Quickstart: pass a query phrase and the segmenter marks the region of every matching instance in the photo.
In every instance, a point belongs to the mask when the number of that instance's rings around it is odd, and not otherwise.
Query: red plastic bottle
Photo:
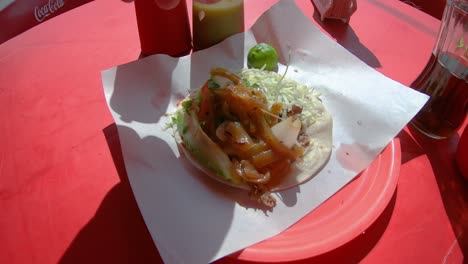
[[[142,55],[145,56],[155,54],[165,54],[173,56],[178,56],[188,54],[191,49],[191,37],[189,20],[186,1],[184,0],[135,0],[135,8],[139,33]]]

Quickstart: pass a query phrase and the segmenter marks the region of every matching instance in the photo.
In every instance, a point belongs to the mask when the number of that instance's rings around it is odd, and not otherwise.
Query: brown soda
[[[412,124],[423,133],[434,138],[446,138],[456,133],[459,127],[463,124],[466,117],[468,102],[468,83],[467,85],[468,70],[467,66],[462,59],[449,53],[440,53],[437,60],[433,54],[423,72],[415,81],[411,86],[417,90],[430,96],[429,100],[412,121]]]

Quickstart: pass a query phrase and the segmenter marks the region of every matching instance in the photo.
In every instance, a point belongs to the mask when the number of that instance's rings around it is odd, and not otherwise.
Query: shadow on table
[[[177,165],[178,169],[174,171],[173,164],[177,164],[175,155],[162,155],[156,156],[159,161],[158,165],[152,162],[157,154],[152,150],[159,150],[163,153],[170,153],[169,146],[162,140],[156,137],[148,137],[140,138],[132,128],[111,124],[103,130],[119,176],[120,182],[107,193],[96,213],[76,236],[60,260],[61,264],[76,263],[163,263],[161,258],[144,221],[130,185],[121,149],[119,135],[126,140],[129,160],[140,155],[149,159],[139,159],[139,163],[156,171],[166,170],[163,177],[156,179],[158,175],[154,177],[145,177],[142,173],[143,181],[134,180],[134,187],[142,193],[153,191],[154,184],[159,184],[168,188],[156,188],[159,195],[153,194],[154,202],[150,209],[142,204],[142,209],[146,209],[146,220],[150,223],[159,223],[166,227],[173,226],[174,221],[166,219],[168,215],[178,219],[185,216],[185,220],[179,220],[180,224],[177,229],[179,242],[207,235],[207,229],[211,232],[208,240],[204,241],[205,250],[197,255],[201,258],[210,259],[216,254],[233,218],[234,201],[230,199],[222,199],[213,205],[223,209],[217,211],[217,221],[207,222],[212,209],[208,206],[197,207],[197,214],[190,214],[180,209],[181,202],[191,205],[193,201],[181,201],[177,202],[172,195],[177,195],[177,191],[186,192],[187,186],[177,185],[184,174],[184,169]],[[206,187],[211,188],[218,183],[202,176],[201,180],[206,182]],[[211,199],[210,195],[197,198],[195,205],[206,204],[206,199]],[[168,257],[173,260],[177,258],[178,253],[167,248]],[[186,254],[193,254],[198,248],[194,243],[192,248],[186,248]],[[159,210],[168,204],[173,208],[164,210],[165,217],[161,217]],[[141,167],[133,165],[133,173],[141,171]],[[175,193],[173,182],[178,188]],[[169,184],[163,179],[171,179]],[[191,225],[199,226],[194,230]],[[152,189],[143,189],[148,185]]]
[[[120,178],[120,182],[109,191],[99,207],[94,217],[85,225],[72,242],[60,260],[60,264],[82,263],[163,263],[148,231],[139,210],[128,180],[121,151],[116,125],[112,124],[104,129],[104,133]]]
[[[374,5],[375,6],[400,19],[426,33],[435,36],[437,33],[438,29],[434,30],[435,29],[431,27],[426,24],[423,23],[414,17],[405,13],[401,10],[392,6],[389,2],[385,1],[369,1],[369,3]],[[433,1],[426,1],[424,2],[431,3],[435,1]],[[407,1],[410,2],[412,1]]]
[[[468,185],[461,174],[455,162],[455,155],[459,138],[458,134],[447,139],[439,140],[432,139],[423,135],[410,125],[408,129],[411,135],[404,131],[400,133],[400,138],[403,144],[411,148],[407,153],[411,154],[402,155],[402,162],[404,163],[420,155],[427,155],[436,179],[439,190],[445,210],[462,252],[468,252]]]
[[[313,19],[341,45],[354,55],[371,67],[374,68],[380,68],[382,65],[378,59],[367,47],[362,44],[352,28],[349,24],[346,24],[339,20],[333,19],[326,19],[325,21],[321,21],[320,14],[316,7],[313,14]]]

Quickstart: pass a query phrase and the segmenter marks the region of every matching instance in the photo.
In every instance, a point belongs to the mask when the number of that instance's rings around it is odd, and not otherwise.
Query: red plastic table
[[[102,70],[138,59],[140,52],[138,34],[133,3],[119,0],[96,0],[50,20],[0,45],[0,166],[0,263],[161,263],[161,259],[140,214],[127,178],[120,150],[116,127],[106,105],[100,75]],[[333,251],[296,263],[462,263],[468,247],[468,231],[467,186],[456,166],[454,158],[459,136],[437,142],[422,136],[408,126],[398,136],[401,144],[402,162],[398,186],[391,201],[381,215],[363,234]],[[298,5],[310,19],[332,38],[369,65],[389,77],[408,86],[423,68],[431,52],[440,21],[398,1],[378,0],[361,0],[348,26],[336,21],[321,22],[311,2],[307,0],[296,0]],[[278,0],[251,1],[246,1],[246,28],[250,27],[258,16]],[[240,263],[237,259],[226,257],[216,263]]]

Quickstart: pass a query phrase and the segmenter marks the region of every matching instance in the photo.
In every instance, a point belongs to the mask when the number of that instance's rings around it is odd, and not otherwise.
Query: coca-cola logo
[[[34,12],[35,17],[38,22],[42,22],[45,18],[52,14],[62,7],[64,6],[64,4],[63,0],[48,0],[48,3],[45,4],[41,7],[35,7]]]

